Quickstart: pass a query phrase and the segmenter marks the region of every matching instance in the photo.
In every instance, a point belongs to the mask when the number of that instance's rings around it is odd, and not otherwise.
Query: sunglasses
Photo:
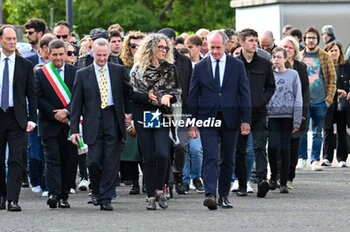
[[[74,51],[67,51],[67,55],[70,56],[74,55],[75,56],[78,54]]]
[[[139,47],[139,44],[135,43],[131,43],[129,46],[134,49],[137,47]]]
[[[165,46],[161,45],[157,47],[159,51],[160,50],[164,50],[162,51],[166,50],[167,53],[170,49],[168,46]]]
[[[31,35],[36,32],[34,31],[27,31],[24,33]]]
[[[67,35],[56,35],[56,36],[59,40],[61,38],[65,39],[69,36]]]

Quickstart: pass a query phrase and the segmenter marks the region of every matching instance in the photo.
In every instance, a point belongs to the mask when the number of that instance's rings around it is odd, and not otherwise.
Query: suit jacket
[[[72,134],[79,132],[79,125],[80,115],[83,115],[83,134],[84,142],[89,145],[94,144],[96,140],[100,125],[100,122],[102,115],[100,93],[96,76],[93,63],[87,67],[80,69],[76,74],[76,79],[74,84],[72,96],[71,129]],[[122,142],[125,142],[126,137],[125,122],[125,103],[128,102],[124,100],[129,97],[131,89],[130,85],[128,83],[128,76],[124,66],[119,65],[108,62],[111,86],[115,113]]]
[[[21,128],[25,130],[27,127],[28,120],[36,123],[37,119],[37,111],[36,113],[37,105],[37,98],[35,90],[35,82],[33,74],[33,67],[31,62],[20,56],[16,54],[15,61],[14,75],[13,86],[13,94],[14,108],[15,116]],[[27,108],[27,99],[28,101],[28,111]]]
[[[28,60],[32,62],[34,68],[39,62],[39,56],[40,55],[36,54],[28,57],[25,58]]]
[[[232,129],[238,129],[242,122],[251,123],[251,105],[249,84],[243,63],[237,59],[227,55],[224,76],[221,89],[221,91],[217,86],[213,75],[211,61],[209,56],[198,62],[195,66],[191,80],[188,101],[188,111],[192,116],[192,118],[203,120],[217,116],[219,109],[221,109],[225,123],[227,128]]]
[[[44,73],[42,69],[39,69],[35,72],[38,101],[39,117],[38,126],[39,136],[56,136],[59,132],[61,128],[68,129],[68,125],[58,121],[54,118],[55,112],[52,111],[56,109],[61,109],[65,108],[70,112],[71,103],[65,107],[54,90]],[[64,81],[67,86],[71,92],[73,87],[75,76],[77,69],[76,67],[65,63],[64,70]]]

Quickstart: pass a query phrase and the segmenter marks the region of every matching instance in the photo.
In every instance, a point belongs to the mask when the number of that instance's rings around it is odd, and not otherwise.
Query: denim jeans
[[[252,173],[253,167],[253,165],[255,161],[255,157],[253,141],[253,137],[252,133],[249,133],[247,141],[246,155],[246,159],[247,175],[247,182],[249,181]]]
[[[183,182],[190,184],[191,177],[193,179],[195,179],[201,177],[202,168],[203,152],[202,146],[200,138],[200,133],[198,133],[198,138],[194,139],[190,138],[189,144],[188,147],[188,151],[185,158],[185,162],[183,170]]]
[[[44,189],[46,188],[45,183],[45,179],[43,175],[44,171],[45,161],[43,150],[41,143],[41,140],[37,133],[37,126],[33,131],[28,134],[28,147],[29,173],[31,185],[34,187],[39,185]]]
[[[307,125],[306,132],[307,130],[308,132],[310,119],[312,119],[312,144],[311,159],[311,163],[316,160],[317,161],[321,160],[320,159],[320,153],[322,145],[322,132],[324,117],[327,111],[327,107],[325,102],[320,102],[322,103],[314,104],[310,104],[309,111],[308,109]],[[306,133],[301,137],[300,144],[299,153],[298,157],[301,158],[306,159],[308,158],[307,151],[307,133]]]

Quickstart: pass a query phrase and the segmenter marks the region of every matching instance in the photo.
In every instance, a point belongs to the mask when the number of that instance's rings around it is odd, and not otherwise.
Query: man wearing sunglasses
[[[90,31],[90,36],[89,43],[91,43],[91,48],[93,44],[93,43],[96,39],[103,38],[107,40],[109,40],[109,33],[105,30],[101,28],[95,28]],[[75,66],[79,68],[79,69],[82,68],[86,67],[93,63],[94,59],[93,55],[92,50],[90,52],[79,57],[76,63],[75,62]],[[109,55],[108,62],[112,62],[111,63],[124,65],[121,59],[115,54],[111,52]]]
[[[50,33],[47,33],[40,39],[39,44],[39,48],[38,53],[33,55],[26,58],[27,59],[32,62],[33,66],[35,66],[38,64],[46,64],[51,60],[49,59],[48,44],[54,39],[56,39],[56,36]]]
[[[42,37],[45,33],[47,26],[46,22],[44,20],[35,18],[27,21],[28,22],[24,25],[25,29],[26,38],[27,38],[29,45],[19,50],[25,58],[36,54],[39,49],[39,42]]]

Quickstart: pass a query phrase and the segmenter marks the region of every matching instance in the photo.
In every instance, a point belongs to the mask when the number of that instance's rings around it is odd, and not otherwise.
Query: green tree
[[[123,0],[74,0],[74,13],[75,31],[81,34],[87,34],[91,29],[96,27],[105,28],[112,24],[117,23],[121,24],[126,31],[132,30],[151,31],[155,31],[164,27],[171,27],[180,33],[184,31],[195,31],[202,27],[210,29],[225,28],[233,28],[235,15],[233,9],[229,7],[230,0],[204,0],[200,1],[196,0],[131,0],[127,1]],[[4,0],[5,22],[13,24],[23,24],[30,18],[37,17],[49,22],[50,18],[50,8],[54,8],[54,22],[61,20],[65,20],[65,1],[59,0],[38,0],[34,1],[30,0]]]

